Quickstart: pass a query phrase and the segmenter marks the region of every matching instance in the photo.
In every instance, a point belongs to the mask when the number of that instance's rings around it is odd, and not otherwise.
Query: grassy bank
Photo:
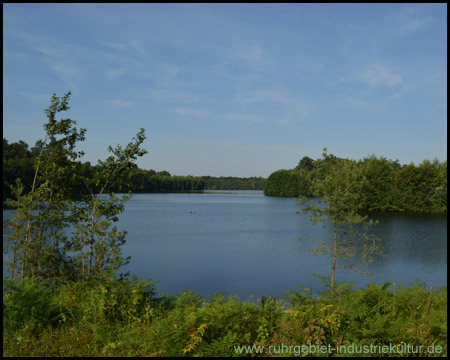
[[[353,290],[348,286],[340,286],[334,298],[327,290],[315,299],[309,292],[300,290],[287,293],[285,299],[262,298],[257,301],[242,301],[234,297],[221,294],[206,298],[189,291],[176,296],[156,296],[154,284],[131,279],[70,283],[53,286],[28,280],[11,282],[4,279],[3,312],[3,356],[246,356],[305,356],[342,356],[347,349],[347,356],[397,356],[402,355],[447,356],[447,288],[426,291],[425,287],[416,283],[408,287],[389,284],[379,285],[369,284],[366,289]],[[422,354],[412,354],[421,346]]]

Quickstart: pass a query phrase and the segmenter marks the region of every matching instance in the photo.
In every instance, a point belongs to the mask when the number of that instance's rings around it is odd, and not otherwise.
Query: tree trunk
[[[335,271],[336,267],[337,249],[337,225],[338,224],[334,223],[334,236],[333,234],[334,240],[334,244],[333,263],[332,267],[331,286],[331,291],[334,296],[334,289]]]

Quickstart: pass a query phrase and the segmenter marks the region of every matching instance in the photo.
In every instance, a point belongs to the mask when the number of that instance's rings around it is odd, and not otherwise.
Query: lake
[[[296,289],[299,284],[310,288],[315,293],[323,288],[315,273],[324,276],[331,275],[331,258],[320,255],[311,255],[308,250],[315,245],[311,238],[332,239],[332,228],[324,228],[319,224],[312,226],[307,215],[295,213],[299,209],[293,198],[265,197],[261,191],[205,191],[204,193],[180,194],[136,194],[128,203],[118,222],[118,228],[128,230],[127,241],[123,248],[124,256],[132,256],[130,264],[122,269],[143,279],[148,278],[159,281],[156,288],[159,293],[177,294],[189,288],[205,296],[220,292],[228,292],[246,300],[252,295],[256,298],[272,296],[283,297],[286,290]],[[381,238],[387,256],[383,258],[378,257],[370,269],[378,276],[370,276],[343,269],[336,269],[336,281],[357,281],[355,288],[364,286],[371,281],[377,283],[394,280],[396,284],[409,284],[417,280],[436,289],[447,284],[447,215],[383,213],[370,215],[380,222],[373,231]],[[307,240],[298,240],[302,236]]]
[[[285,291],[297,289],[297,285],[309,287],[315,294],[324,287],[314,273],[323,276],[330,276],[332,259],[321,255],[310,255],[309,248],[317,246],[313,239],[326,239],[332,243],[332,228],[323,228],[321,224],[312,225],[307,214],[295,214],[300,209],[293,198],[267,197],[260,191],[206,191],[202,193],[158,194],[135,194],[126,204],[125,210],[119,217],[117,227],[128,231],[126,244],[122,247],[124,256],[131,256],[131,262],[120,270],[142,278],[157,281],[157,292],[175,295],[189,288],[205,296],[221,292],[237,295],[243,301],[253,295],[255,299],[265,296],[284,297]],[[336,269],[336,281],[356,281],[355,288],[364,287],[370,282],[383,283],[392,279],[397,284],[408,285],[416,280],[434,289],[447,285],[447,218],[445,214],[374,213],[370,216],[380,222],[373,230],[381,238],[387,257],[378,257],[369,270],[381,275],[370,276],[343,269]],[[8,211],[4,211],[4,217],[8,215]]]

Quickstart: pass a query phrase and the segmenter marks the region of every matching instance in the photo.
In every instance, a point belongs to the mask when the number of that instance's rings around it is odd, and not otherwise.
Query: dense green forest
[[[119,192],[125,189],[130,189],[135,193],[158,193],[169,192],[167,193],[211,190],[263,190],[264,188],[266,179],[259,177],[242,178],[236,177],[186,176],[178,176],[172,175],[167,171],[144,170],[134,166],[131,170],[131,177],[127,180],[127,184],[111,183],[109,186],[112,191]],[[24,193],[30,191],[34,176],[36,160],[43,141],[38,141],[34,147],[29,148],[29,145],[23,141],[9,143],[7,139],[3,138],[3,199],[4,201],[11,196],[11,190],[10,186],[15,184],[16,179],[20,178],[24,186]],[[88,162],[78,162],[84,175],[88,177],[93,175],[100,170],[98,165],[93,166]]]
[[[351,161],[362,171],[364,178],[364,183],[361,189],[362,208],[369,211],[392,211],[403,212],[408,211],[441,213],[447,211],[447,161],[440,162],[436,159],[432,161],[426,159],[418,165],[411,164],[402,165],[397,161],[388,160],[383,157],[370,156],[360,160],[342,159],[331,155],[321,159],[314,160],[305,156],[294,169],[275,171],[268,177],[264,191],[267,196],[321,196],[321,194],[313,191],[311,185],[314,179],[324,179],[330,175],[323,171],[327,162],[341,163]]]

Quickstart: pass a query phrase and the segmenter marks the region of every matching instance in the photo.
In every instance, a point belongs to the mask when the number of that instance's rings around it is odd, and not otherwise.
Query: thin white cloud
[[[105,76],[110,79],[114,79],[119,77],[125,75],[125,70],[123,69],[118,68],[114,69],[111,69],[106,72]]]
[[[220,113],[215,117],[218,119],[230,121],[243,122],[247,123],[252,124],[260,123],[264,121],[263,117],[256,115],[244,113]]]
[[[211,147],[228,148],[241,151],[250,152],[248,151],[259,153],[266,151],[273,153],[280,153],[297,154],[295,155],[303,154],[307,154],[312,157],[320,157],[323,151],[323,146],[309,147],[305,147],[293,145],[276,144],[262,145],[252,145],[226,141],[214,141],[195,140],[192,140],[185,143]]]
[[[256,46],[242,47],[236,52],[232,55],[230,57],[235,60],[240,60],[244,62],[248,65],[255,70],[261,70],[266,62],[266,57],[263,50],[260,46]]]
[[[44,64],[58,77],[73,90],[77,91],[82,72],[80,67],[78,64],[78,59],[86,57],[89,53],[85,48],[69,44],[62,44],[58,43],[52,38],[21,30],[19,30],[13,34],[19,41],[23,41],[29,49],[33,51],[33,55],[38,54],[40,55],[34,57],[38,59]]]
[[[419,5],[417,6],[414,5],[410,6],[403,7],[392,12],[388,18],[389,29],[391,30],[391,36],[398,36],[403,37],[411,35],[417,32],[425,29],[434,22],[434,18],[426,13],[423,7]]]
[[[110,105],[122,107],[131,107],[135,105],[135,102],[120,100],[121,99],[116,99],[114,100],[109,100],[103,101],[106,103]]]
[[[236,143],[224,141],[213,141],[195,140],[191,140],[193,141],[188,141],[185,143],[190,144],[199,145],[203,146],[214,147],[220,147],[231,148],[236,149],[237,147],[241,147],[241,145]]]
[[[195,117],[202,118],[210,116],[210,112],[208,109],[198,108],[200,109],[192,108],[176,108],[171,111],[173,112],[177,115],[181,117]]]
[[[168,102],[181,102],[189,104],[199,102],[200,97],[187,92],[184,92],[179,90],[175,90],[163,88],[156,88],[158,89],[151,90],[148,96],[151,100],[152,99],[155,103],[160,104]]]
[[[399,85],[403,82],[402,76],[388,68],[384,65],[380,63],[375,63],[369,65],[362,69],[355,75],[355,79],[361,81],[365,83],[370,87],[374,88],[383,86],[392,87]]]
[[[18,91],[17,94],[24,97],[33,102],[38,102],[49,101],[51,100],[51,96],[49,94],[43,93],[39,93],[24,91]]]
[[[307,100],[295,94],[284,90],[274,89],[262,89],[264,90],[240,91],[237,96],[238,102],[246,106],[258,106],[258,104],[265,106],[267,105],[277,107],[278,111],[276,122],[283,125],[291,125],[307,120],[314,112],[314,106]]]
[[[312,157],[318,157],[322,154],[323,150],[323,148],[319,146],[317,147],[300,147],[296,146],[276,145],[271,145],[267,146],[262,146],[261,149],[262,150],[272,151],[286,153],[290,153],[298,155],[301,154],[307,154]]]
[[[355,109],[367,111],[382,111],[389,107],[394,103],[403,99],[410,93],[415,91],[414,88],[403,84],[402,86],[392,89],[392,91],[383,91],[382,94],[375,95],[370,91],[366,91],[356,94],[344,94],[337,97],[337,102],[340,106],[349,107]]]
[[[110,49],[121,51],[125,51],[129,48],[128,47],[127,45],[123,43],[111,42],[101,41],[100,44]]]
[[[69,85],[72,89],[77,90],[78,88],[78,81],[80,77],[81,72],[80,67],[71,62],[61,61],[56,61],[49,59],[48,64],[55,74],[64,82]]]
[[[347,83],[363,83],[370,89],[381,87],[395,87],[399,85],[403,82],[403,78],[400,73],[389,68],[381,62],[374,62],[376,63],[367,64],[354,71],[350,75],[342,76],[338,80],[329,82],[326,86],[332,86],[341,85]]]
[[[27,60],[29,59],[29,55],[23,52],[10,52],[6,53],[4,52],[3,54],[4,58],[10,59],[16,61],[20,61]]]
[[[352,73],[328,84],[328,87],[339,86],[340,90],[339,94],[336,99],[337,103],[341,106],[348,107],[359,110],[374,111],[385,109],[393,103],[402,99],[408,94],[414,91],[414,87],[411,83],[411,71],[406,68],[401,69],[395,68],[382,61],[377,61],[360,67]],[[357,85],[364,85],[362,87]]]
[[[266,89],[261,90],[257,90],[247,91],[246,92],[242,91],[238,94],[238,100],[244,104],[257,103],[265,103],[270,102],[283,103],[285,104],[290,102],[290,96],[278,90]]]
[[[48,57],[52,58],[63,59],[67,58],[68,50],[68,48],[64,46],[53,46],[46,44],[44,45],[34,46],[33,50],[34,50]]]

